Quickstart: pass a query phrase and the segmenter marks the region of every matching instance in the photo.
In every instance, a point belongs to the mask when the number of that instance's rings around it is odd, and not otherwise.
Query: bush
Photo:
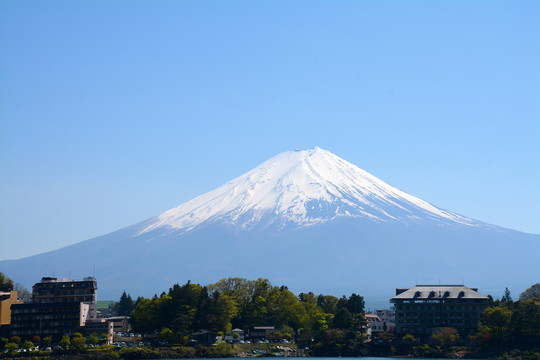
[[[18,345],[15,343],[9,342],[11,343],[6,344],[5,347],[6,350],[11,351],[18,349]]]

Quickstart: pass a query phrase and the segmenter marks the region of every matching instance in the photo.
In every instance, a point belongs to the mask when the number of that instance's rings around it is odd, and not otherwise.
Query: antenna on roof
[[[95,279],[95,263],[93,266],[93,276]]]

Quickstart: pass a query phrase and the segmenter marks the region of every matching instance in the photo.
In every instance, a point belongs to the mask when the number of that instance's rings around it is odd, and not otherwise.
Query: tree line
[[[281,330],[281,335],[287,337],[312,338],[329,329],[337,328],[357,335],[361,334],[366,324],[364,316],[364,298],[354,293],[340,298],[330,295],[316,295],[312,293],[300,293],[297,297],[285,286],[273,286],[268,279],[249,280],[242,278],[225,278],[214,284],[203,286],[189,282],[183,285],[176,284],[166,292],[152,298],[139,298],[134,302],[129,294],[123,293],[117,308],[119,314],[130,315],[135,331],[145,333],[158,332],[165,328],[169,329],[181,338],[201,329],[217,332],[229,333],[233,328],[247,329],[256,326],[269,325]]]
[[[533,285],[522,293],[517,301],[514,302],[507,288],[504,295],[500,300],[493,300],[490,296],[490,302],[488,307],[484,310],[481,322],[478,329],[478,334],[473,339],[478,345],[486,347],[495,345],[496,346],[507,344],[540,344],[540,282]]]

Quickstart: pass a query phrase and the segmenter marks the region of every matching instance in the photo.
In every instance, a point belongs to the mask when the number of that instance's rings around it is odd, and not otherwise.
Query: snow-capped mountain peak
[[[282,152],[248,172],[208,193],[199,196],[148,221],[141,233],[164,227],[168,227],[183,231],[188,231],[208,221],[219,221],[245,229],[255,226],[274,224],[284,225],[291,224],[302,226],[325,222],[338,217],[363,217],[380,222],[395,221],[404,223],[428,221],[448,224],[475,225],[477,222],[448,211],[443,210],[387,184],[374,176],[328,151],[317,147],[312,149]]]

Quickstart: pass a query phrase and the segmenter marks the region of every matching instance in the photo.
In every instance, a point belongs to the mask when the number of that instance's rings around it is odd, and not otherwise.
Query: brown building
[[[8,292],[0,292],[0,326],[10,325],[11,321],[11,306],[14,304],[22,304],[23,302],[18,299],[17,295],[17,291],[12,291]]]

